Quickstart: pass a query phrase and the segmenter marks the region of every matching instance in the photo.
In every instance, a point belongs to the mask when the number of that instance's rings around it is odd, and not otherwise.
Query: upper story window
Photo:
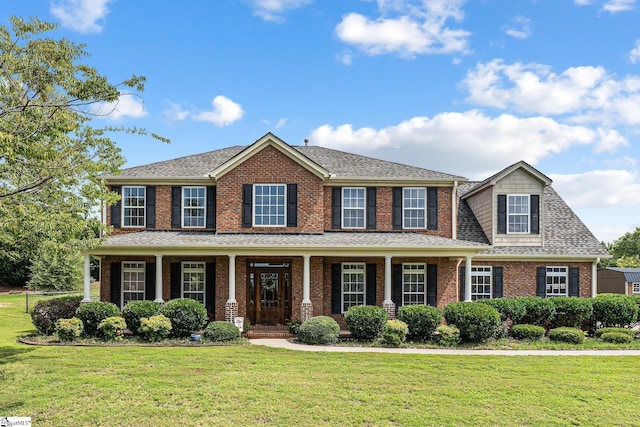
[[[426,227],[426,188],[403,188],[403,228],[412,229],[422,229]]]
[[[183,211],[182,220],[182,227],[194,227],[203,228],[205,227],[206,193],[205,187],[183,187],[182,190],[183,195],[182,202]]]
[[[365,210],[366,206],[365,193],[366,188],[356,188],[346,187],[342,189],[342,228],[348,228],[365,229]]]
[[[146,188],[142,186],[143,187],[123,187],[122,192],[123,222],[123,227],[145,227],[145,200]]]
[[[568,296],[568,268],[566,267],[548,266],[550,267],[546,267],[546,296]]]
[[[286,224],[286,184],[254,184],[254,217],[253,226],[265,226],[284,227]]]
[[[493,275],[491,266],[471,266],[471,299],[474,301],[480,299],[492,298],[492,281]]]
[[[423,263],[402,263],[403,277],[403,305],[426,305],[426,284],[427,280],[426,273],[426,265]]]
[[[512,234],[524,234],[529,233],[530,227],[530,195],[507,195],[507,233]]]

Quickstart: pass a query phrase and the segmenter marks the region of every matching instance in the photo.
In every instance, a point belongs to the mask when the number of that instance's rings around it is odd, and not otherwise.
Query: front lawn
[[[219,347],[111,347],[27,346],[15,343],[16,337],[31,332],[30,315],[24,314],[24,296],[1,296],[0,304],[0,416],[30,416],[35,426],[125,425],[152,426],[171,424],[186,425],[567,425],[630,425],[637,422],[637,391],[640,387],[640,365],[636,357],[451,356],[296,352],[255,346]]]

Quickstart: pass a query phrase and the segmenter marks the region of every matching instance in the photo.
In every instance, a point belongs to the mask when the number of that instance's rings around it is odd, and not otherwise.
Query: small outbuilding
[[[598,270],[597,275],[597,294],[608,293],[614,293],[630,295],[631,294],[640,294],[640,268],[628,268],[611,267]]]

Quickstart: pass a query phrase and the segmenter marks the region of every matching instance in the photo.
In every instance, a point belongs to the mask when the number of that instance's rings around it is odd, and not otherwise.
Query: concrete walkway
[[[365,347],[329,346],[300,344],[291,342],[285,339],[250,339],[251,344],[264,346],[274,348],[279,348],[291,350],[315,352],[372,353],[413,354],[436,355],[465,355],[478,356],[489,355],[512,356],[640,356],[640,350],[480,350],[458,349],[412,349]]]

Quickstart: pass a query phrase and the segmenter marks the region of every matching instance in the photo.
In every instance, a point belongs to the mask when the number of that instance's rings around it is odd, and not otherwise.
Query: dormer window
[[[507,234],[528,234],[530,229],[530,199],[529,195],[507,195]]]

